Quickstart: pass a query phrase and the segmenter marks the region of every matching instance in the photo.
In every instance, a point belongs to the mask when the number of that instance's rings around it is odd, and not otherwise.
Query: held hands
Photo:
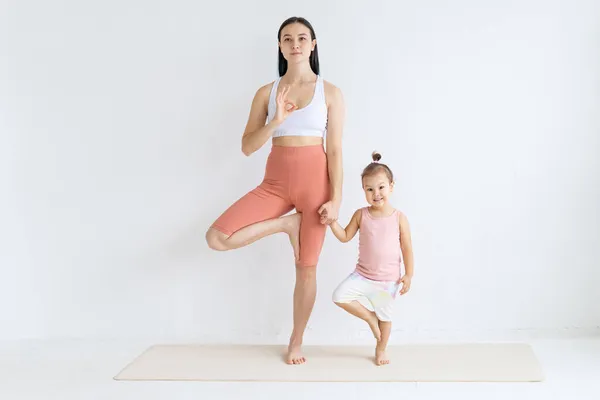
[[[276,96],[276,113],[274,119],[280,122],[282,122],[294,111],[298,109],[297,105],[287,99],[287,96],[291,87],[287,86]]]
[[[339,205],[335,202],[330,200],[321,206],[318,210],[318,214],[320,214],[320,220],[321,224],[325,224],[328,225],[332,223],[338,219]]]
[[[402,288],[399,293],[402,295],[406,294],[410,289],[412,276],[406,275],[405,275],[397,281],[397,285],[402,283]]]

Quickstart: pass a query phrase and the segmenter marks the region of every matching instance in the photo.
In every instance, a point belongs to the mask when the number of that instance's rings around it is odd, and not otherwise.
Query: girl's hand
[[[329,225],[334,222],[337,221],[338,217],[339,209],[339,205],[333,201],[328,201],[320,207],[318,211],[317,211],[320,216],[320,220],[321,224]]]
[[[288,101],[287,96],[289,92],[290,86],[285,86],[281,92],[277,95],[276,100],[276,113],[274,119],[280,123],[284,121],[292,112],[299,108],[292,102]]]
[[[401,294],[399,295],[403,295],[405,294],[410,290],[411,282],[412,277],[408,275],[404,275],[404,276],[396,282],[399,284],[403,283],[402,284],[402,288],[399,293]]]

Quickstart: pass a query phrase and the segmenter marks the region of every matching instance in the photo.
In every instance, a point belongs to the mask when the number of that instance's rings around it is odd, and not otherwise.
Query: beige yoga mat
[[[376,366],[373,361],[374,349],[370,347],[324,346],[305,346],[304,351],[307,361],[304,365],[288,365],[284,363],[285,346],[266,345],[158,345],[151,347],[130,363],[116,376],[115,380],[170,380],[193,381],[307,381],[334,382],[378,381],[393,382],[530,382],[543,380],[543,372],[532,349],[528,344],[510,343],[480,343],[476,344],[436,344],[392,346],[387,349],[392,363],[384,366]]]

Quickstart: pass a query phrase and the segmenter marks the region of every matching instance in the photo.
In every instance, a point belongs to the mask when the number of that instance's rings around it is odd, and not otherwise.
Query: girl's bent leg
[[[381,338],[381,333],[379,325],[379,321],[376,316],[374,312],[368,310],[361,304],[355,300],[349,303],[339,302],[334,303],[349,313],[367,322],[375,338],[379,341]]]
[[[374,312],[369,310],[357,300],[368,298],[368,294],[372,290],[369,284],[361,278],[357,272],[353,272],[343,281],[342,281],[334,291],[332,297],[334,303],[352,315],[357,317],[367,322],[372,331],[375,338],[379,341],[381,337],[378,318]]]

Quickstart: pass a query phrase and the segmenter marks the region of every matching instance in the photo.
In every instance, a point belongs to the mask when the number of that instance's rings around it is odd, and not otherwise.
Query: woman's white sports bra
[[[327,128],[328,112],[325,97],[324,84],[321,76],[317,76],[317,80],[312,100],[308,105],[300,109],[293,111],[275,131],[272,137],[293,136],[308,136],[325,137]],[[268,119],[269,123],[274,117],[276,112],[276,99],[277,91],[281,77],[274,82],[270,95],[268,107]]]

